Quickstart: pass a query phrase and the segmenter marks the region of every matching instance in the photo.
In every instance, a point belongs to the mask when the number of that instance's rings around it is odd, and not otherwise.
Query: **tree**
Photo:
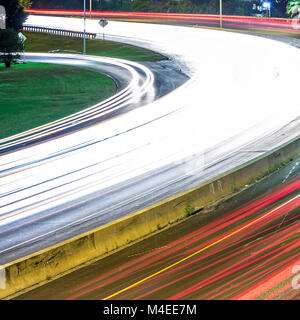
[[[153,12],[153,6],[151,0],[134,0],[132,7],[133,11],[138,12]]]
[[[18,35],[28,15],[24,12],[24,8],[30,6],[30,0],[0,0],[0,5],[4,6],[6,11],[6,30],[0,30],[0,62],[4,63],[6,67],[10,67],[12,62],[16,61],[19,57],[18,51],[19,52],[24,50],[24,45],[22,41]]]
[[[286,8],[288,1],[289,0],[271,0],[271,5],[272,5],[271,9],[271,13],[273,17],[284,17],[286,14]]]
[[[10,67],[11,63],[16,61],[20,56],[18,52],[20,52],[24,50],[24,45],[22,41],[18,35],[18,31],[17,31],[13,29],[7,29],[5,30],[1,30],[0,33],[0,62],[4,63],[7,68]]]
[[[239,0],[223,0],[223,14],[228,15],[244,15],[245,11],[244,10],[244,5],[243,1]]]
[[[179,1],[175,0],[165,0],[159,5],[158,9],[159,11],[169,13],[175,13],[180,12],[179,9]]]
[[[289,0],[286,7],[286,12],[288,16],[292,18],[297,18],[298,20],[300,13],[300,0]]]
[[[83,10],[83,0],[31,0],[33,7],[39,9],[56,9],[77,10]],[[131,11],[131,0],[92,0],[92,6],[93,10],[110,11]],[[90,1],[86,0],[87,8],[88,10]]]
[[[66,9],[66,10],[70,9],[74,10],[76,9],[78,10],[82,10],[83,6],[83,0],[31,0],[32,4],[32,6],[35,8],[48,9]],[[88,1],[90,0],[85,0]]]
[[[29,0],[0,0],[0,5],[4,6],[6,10],[6,26],[7,28],[11,28],[17,31],[21,30],[23,24],[27,18],[28,14],[24,13],[24,9],[29,7],[31,3]]]

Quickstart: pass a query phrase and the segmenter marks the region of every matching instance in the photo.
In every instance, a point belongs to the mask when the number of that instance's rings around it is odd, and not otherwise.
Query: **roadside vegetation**
[[[182,13],[219,14],[219,0],[101,0],[91,0],[93,10],[98,11],[102,11],[153,12]],[[243,15],[250,16],[257,13],[267,16],[267,10],[261,10],[258,13],[254,7],[262,6],[262,0],[256,0],[249,1],[241,0],[223,0],[223,14],[234,15]],[[43,9],[54,9],[77,10],[82,10],[83,8],[82,0],[63,0],[63,4],[61,0],[31,0],[32,4],[32,8]],[[272,13],[272,17],[286,17],[286,7],[289,0],[267,0],[271,3]],[[298,0],[290,0],[294,2]],[[89,9],[89,2],[87,6]]]
[[[0,90],[1,94],[0,103],[0,139],[50,122],[79,111],[111,96],[116,92],[116,86],[112,79],[95,71],[91,71],[77,67],[37,63],[15,64],[21,56],[17,52],[32,52],[66,51],[82,53],[83,39],[48,34],[24,32],[26,39],[25,43],[23,38],[18,35],[27,16],[23,9],[31,7],[31,2],[27,0],[0,0],[0,5],[4,6],[6,14],[6,30],[0,30]],[[128,45],[99,39],[91,40],[87,39],[87,54],[113,57],[139,61],[156,61],[164,59],[164,57],[151,51]]]
[[[1,94],[0,105],[0,139],[41,125],[79,111],[111,96],[116,92],[116,86],[112,79],[97,72],[77,67],[38,63],[26,63],[24,64],[12,64],[10,68],[5,68],[5,64],[0,64],[0,90]],[[102,40],[87,40],[87,54],[99,55],[127,59],[137,61],[155,61],[164,59],[164,57],[151,51],[115,42]],[[79,52],[82,50],[82,39],[46,34],[25,32],[26,39],[25,50],[29,52],[46,52],[59,49]]]
[[[5,68],[5,64],[0,64],[0,90],[1,94],[0,105],[0,139],[41,125],[79,111],[111,96],[116,92],[115,83],[108,77],[97,72],[91,71],[76,67],[37,63],[28,63],[24,64],[12,64],[10,68]],[[164,57],[151,51],[129,45],[103,40],[87,40],[87,54],[98,55],[127,59],[137,61],[156,61],[164,59]],[[46,52],[54,50],[76,52],[80,53],[82,49],[82,39],[48,34],[26,32],[25,52]]]
[[[55,120],[81,110],[113,95],[116,91],[115,83],[108,77],[97,72],[86,70],[81,68],[41,63],[28,63],[24,64],[13,65],[6,69],[4,65],[0,65],[0,90],[1,94],[0,105],[0,139],[35,127]]]
[[[120,58],[135,61],[157,61],[165,59],[162,55],[145,49],[129,45],[111,41],[96,39],[87,39],[86,46],[87,54],[94,55],[98,55],[116,58]],[[83,40],[80,38],[70,37],[48,34],[43,33],[25,32],[23,33],[27,38],[25,45],[25,52],[47,52],[57,50],[75,51],[81,54],[83,46]]]
[[[22,52],[24,48],[24,44],[22,40],[18,35],[19,31],[21,31],[24,22],[28,15],[24,11],[25,8],[29,8],[29,0],[0,0],[0,53],[0,64],[3,63],[5,64],[6,68],[9,68],[13,62],[14,62],[19,58],[19,54],[15,52]]]

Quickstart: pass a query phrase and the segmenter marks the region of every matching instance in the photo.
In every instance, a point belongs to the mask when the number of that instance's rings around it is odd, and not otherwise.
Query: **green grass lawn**
[[[76,67],[37,63],[14,65],[9,69],[4,69],[4,64],[0,64],[0,139],[47,123],[81,110],[109,97],[115,93],[116,87],[113,81],[108,77],[95,72]],[[96,39],[92,40],[87,39],[87,54],[121,58],[136,61],[156,61],[166,59],[161,55],[151,51],[128,45],[110,41]],[[83,41],[81,38],[74,38],[43,33],[23,32],[27,38],[25,52],[46,52],[59,49],[82,52]]]
[[[92,105],[113,95],[116,91],[115,83],[108,77],[99,73],[76,67],[68,66],[64,66],[42,63],[28,63],[15,65],[8,69],[4,68],[4,64],[0,65],[0,139],[35,127],[55,120],[73,113]]]
[[[157,53],[141,48],[129,45],[111,41],[96,39],[87,39],[86,46],[87,54],[94,55],[98,55],[110,57],[119,58],[136,61],[157,61],[166,59],[165,57]],[[25,52],[46,52],[57,49],[64,50],[74,50],[80,52],[83,50],[83,39],[42,33],[27,32],[23,32],[27,39],[25,43]]]

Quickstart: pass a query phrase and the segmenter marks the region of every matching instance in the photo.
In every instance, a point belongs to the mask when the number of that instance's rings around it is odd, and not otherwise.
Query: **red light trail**
[[[173,22],[191,23],[203,25],[219,25],[219,15],[199,14],[160,13],[127,12],[99,11],[92,11],[91,17],[97,18],[103,17],[117,19],[129,19],[157,20]],[[300,33],[300,21],[284,18],[270,18],[246,16],[235,16],[225,15],[222,16],[223,26],[260,29],[270,30],[294,33]],[[26,11],[31,14],[62,16],[78,16],[83,17],[84,12],[79,10],[57,10],[35,9],[27,9]]]
[[[56,280],[64,284],[59,290],[56,281],[37,289],[36,294],[39,298],[43,298],[43,294],[49,299],[127,299],[131,300],[142,299],[209,299],[298,299],[299,291],[292,288],[292,280],[295,275],[292,270],[295,265],[300,265],[299,239],[300,231],[300,182],[299,177],[287,183],[282,184],[259,197],[235,209],[228,210],[194,226],[193,230],[179,233],[170,241],[163,243],[153,237],[151,246],[155,249],[143,251],[114,263],[110,262],[103,272],[101,259],[91,272],[78,276],[83,269],[79,269],[67,280],[63,278]],[[30,291],[29,296],[25,298],[32,298]]]

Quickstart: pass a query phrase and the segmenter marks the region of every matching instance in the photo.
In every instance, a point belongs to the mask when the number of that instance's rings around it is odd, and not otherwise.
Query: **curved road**
[[[88,128],[42,143],[2,155],[0,167],[1,184],[0,207],[0,264],[4,264],[97,227],[199,184],[204,181],[239,165],[299,135],[299,103],[293,94],[298,90],[297,76],[300,64],[299,50],[280,43],[255,37],[176,27],[110,23],[107,32],[110,37],[149,48],[170,56],[191,79],[171,93],[145,106]],[[29,24],[60,25],[78,29],[78,19],[53,18],[41,19],[36,16],[29,19]],[[88,27],[90,31],[97,27],[96,21],[89,21]]]
[[[13,151],[51,139],[70,133],[103,121],[113,116],[153,101],[155,97],[154,76],[150,69],[143,65],[131,61],[127,61],[120,59],[77,55],[36,53],[24,54],[24,59],[28,61],[80,66],[104,73],[110,76],[115,82],[117,86],[117,94],[95,105],[74,114],[58,120],[10,137],[6,138],[0,140],[0,155]]]
[[[253,186],[246,188],[240,193],[209,211],[192,217],[153,236],[40,287],[21,295],[16,299],[86,299],[90,300],[109,299],[125,300],[180,299],[188,300],[195,299],[251,299],[300,299],[300,290],[293,286],[293,280],[300,265],[299,241],[300,225],[300,159],[296,159],[286,167],[274,173]]]

